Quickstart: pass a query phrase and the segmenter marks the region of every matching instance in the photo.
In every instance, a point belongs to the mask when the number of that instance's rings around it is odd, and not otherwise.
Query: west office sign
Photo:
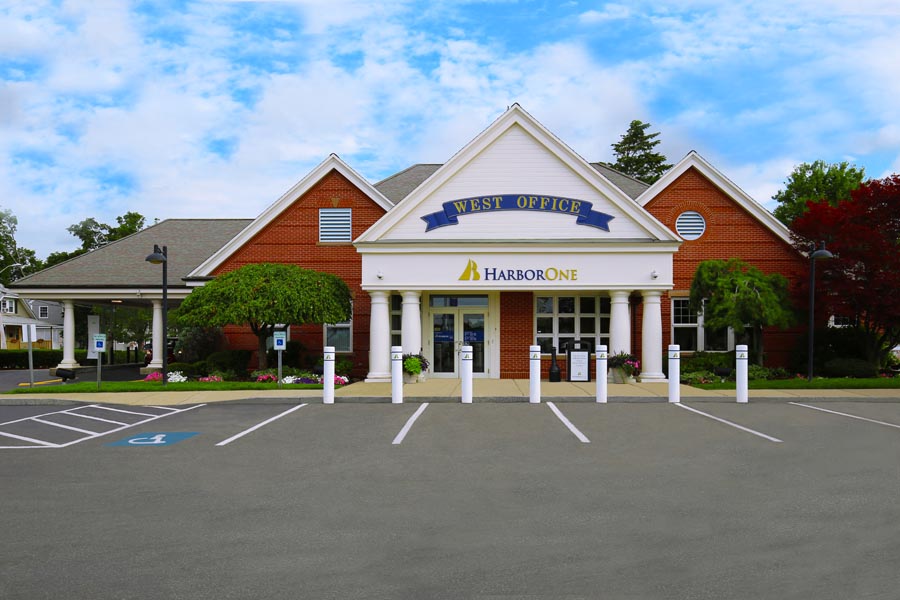
[[[592,203],[584,200],[551,196],[516,194],[484,196],[454,200],[442,203],[443,210],[421,217],[426,223],[426,232],[449,225],[458,225],[458,216],[488,212],[518,210],[558,213],[562,214],[577,215],[576,224],[598,228],[609,232],[609,223],[614,217],[607,214],[592,210]]]

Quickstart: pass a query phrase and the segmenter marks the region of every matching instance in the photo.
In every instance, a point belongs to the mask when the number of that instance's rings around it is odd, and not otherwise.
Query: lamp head
[[[821,245],[819,249],[815,249],[815,245],[813,248],[814,251],[809,255],[812,260],[823,259],[830,259],[834,257],[832,253],[825,248],[825,242],[821,240]]]
[[[157,244],[154,244],[154,251],[144,259],[148,262],[155,264],[161,264],[167,262],[167,250],[165,246],[161,249]]]

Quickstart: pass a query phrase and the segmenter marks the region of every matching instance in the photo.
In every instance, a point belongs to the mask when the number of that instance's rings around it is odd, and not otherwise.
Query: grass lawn
[[[168,383],[164,388],[161,382],[148,382],[143,380],[128,382],[102,382],[99,391],[104,392],[114,392],[209,391],[250,390],[275,390],[279,387],[276,382],[261,383],[253,382],[198,382]],[[39,393],[47,394],[48,390],[54,393],[93,393],[98,391],[98,387],[96,382],[83,381],[74,383],[49,387],[44,386],[22,387],[12,390],[6,393],[18,394]],[[316,389],[323,389],[323,384],[284,384],[282,389],[289,390]]]
[[[788,390],[799,389],[900,389],[900,377],[885,378],[879,377],[877,378],[814,378],[811,382],[803,378],[799,378],[779,380],[752,380],[748,382],[749,389],[783,389]],[[732,380],[718,383],[700,384],[693,386],[701,389],[716,390],[736,389],[736,384]]]

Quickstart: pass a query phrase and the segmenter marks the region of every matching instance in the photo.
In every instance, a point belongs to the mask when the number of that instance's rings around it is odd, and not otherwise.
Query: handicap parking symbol
[[[149,432],[131,436],[118,441],[107,444],[107,446],[155,447],[162,446],[171,445],[189,438],[197,434],[199,432]]]

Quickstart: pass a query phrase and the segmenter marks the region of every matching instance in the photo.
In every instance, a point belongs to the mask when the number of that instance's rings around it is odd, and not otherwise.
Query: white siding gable
[[[631,210],[643,213],[643,209],[623,195],[614,202],[596,183],[585,178],[519,125],[513,124],[431,193],[382,236],[380,240],[550,240],[589,239],[601,241],[624,240],[644,240],[657,238],[627,213]],[[610,215],[609,232],[595,227],[577,224],[575,215],[539,211],[488,211],[458,217],[458,224],[433,229],[426,233],[426,223],[421,217],[444,209],[442,203],[454,200],[507,194],[561,197],[590,202],[594,211]]]

